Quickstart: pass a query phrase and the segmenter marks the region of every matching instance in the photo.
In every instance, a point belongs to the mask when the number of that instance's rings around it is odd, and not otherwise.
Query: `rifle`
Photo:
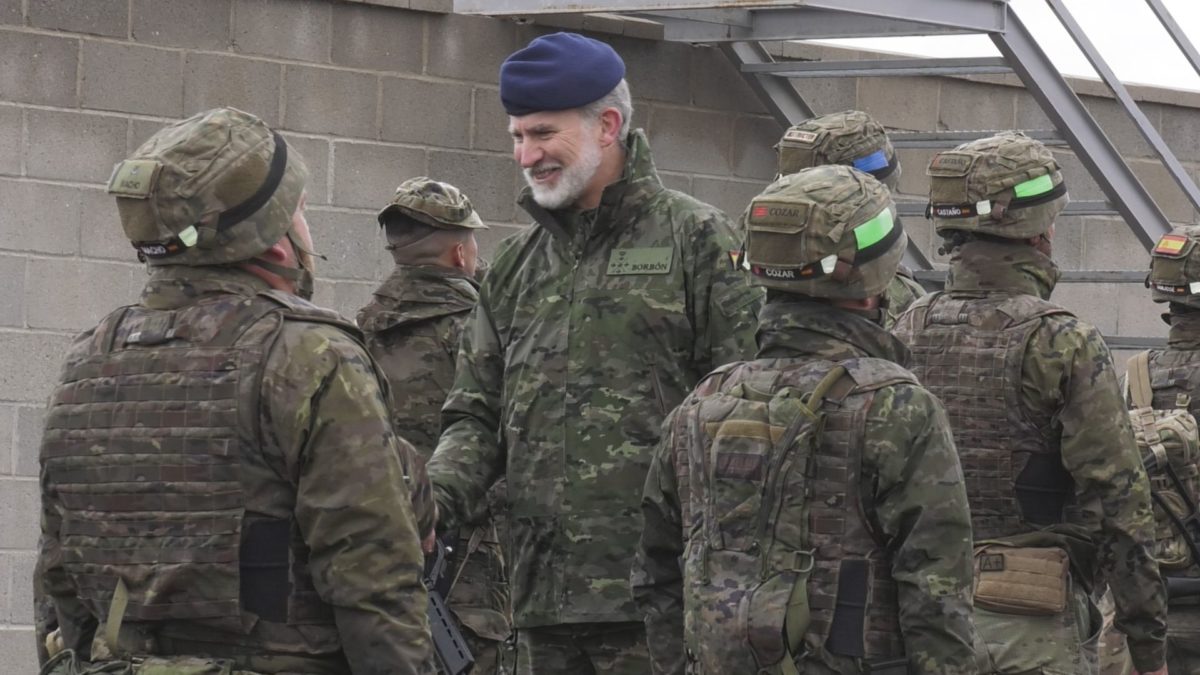
[[[1200,511],[1187,488],[1169,461],[1164,457],[1161,462],[1153,452],[1141,459],[1148,474],[1159,471],[1166,476],[1186,507],[1186,513],[1181,515],[1171,508],[1163,496],[1152,488],[1151,495],[1154,501],[1167,516],[1173,526],[1182,536],[1192,556],[1193,565],[1200,565]],[[1168,599],[1175,599],[1200,596],[1200,578],[1174,577],[1166,577]]]
[[[445,598],[452,584],[448,568],[448,558],[454,548],[446,545],[441,538],[436,538],[434,552],[426,557],[423,583],[427,588],[429,601],[427,613],[433,640],[434,650],[441,672],[447,675],[462,675],[471,671],[475,663],[458,624],[446,605]]]

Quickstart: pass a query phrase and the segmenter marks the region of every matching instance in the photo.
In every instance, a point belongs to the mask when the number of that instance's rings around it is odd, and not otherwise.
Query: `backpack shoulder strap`
[[[1136,408],[1152,407],[1153,395],[1149,370],[1149,351],[1143,351],[1130,358],[1127,363],[1127,390],[1130,402]]]

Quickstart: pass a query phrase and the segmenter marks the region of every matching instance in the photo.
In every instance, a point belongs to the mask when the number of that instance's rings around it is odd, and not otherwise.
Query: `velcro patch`
[[[981,572],[1001,572],[1005,570],[1005,557],[1001,554],[986,554],[979,557],[979,568]]]
[[[959,218],[970,218],[980,215],[976,204],[932,204],[930,208],[932,216],[938,218],[952,219]]]
[[[1182,257],[1186,251],[1188,240],[1186,236],[1169,234],[1162,237],[1152,252],[1162,257]]]
[[[160,162],[153,160],[124,160],[115,166],[107,188],[108,193],[121,197],[139,199],[147,199],[152,191],[158,174],[162,166]]]
[[[607,273],[609,275],[667,274],[671,271],[673,259],[673,247],[653,247],[651,248],[624,248],[614,249],[611,253]]]
[[[763,225],[781,225],[790,226],[789,232],[800,232],[807,224],[810,208],[810,204],[785,202],[755,201],[751,206],[747,223],[752,226]]]
[[[786,132],[784,137],[784,141],[788,141],[802,143],[811,145],[816,141],[819,135],[818,133],[799,129],[793,129]]]
[[[790,268],[771,267],[758,265],[751,265],[751,273],[757,276],[770,279],[776,279],[788,281],[794,281],[803,280],[813,276],[818,268],[814,266],[808,266],[800,269]]]
[[[1189,295],[1189,288],[1185,285],[1179,285],[1167,284],[1159,282],[1151,281],[1150,285],[1153,290],[1174,295]]]
[[[930,176],[936,176],[955,177],[967,175],[976,160],[976,156],[972,154],[949,152],[938,153],[932,160],[926,173]]]

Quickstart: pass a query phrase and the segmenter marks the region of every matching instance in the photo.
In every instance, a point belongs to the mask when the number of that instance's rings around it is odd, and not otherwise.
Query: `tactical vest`
[[[106,617],[119,578],[128,590],[124,621],[147,622],[203,620],[208,626],[243,634],[252,622],[243,609],[271,621],[298,624],[332,624],[332,610],[318,597],[307,569],[308,551],[291,521],[247,512],[245,488],[293,490],[283,468],[264,457],[259,426],[260,392],[266,356],[286,319],[327,323],[357,335],[357,330],[340,317],[287,294],[272,291],[253,296],[222,294],[170,311],[131,306],[110,313],[70,356],[51,402],[40,454],[49,484],[65,508],[60,533],[64,568],[93,616]]]
[[[895,587],[885,546],[861,517],[870,488],[861,484],[861,455],[866,417],[876,390],[898,382],[916,383],[911,374],[894,364],[876,359],[854,359],[840,363],[846,372],[831,386],[815,416],[807,420],[801,403],[839,363],[782,359],[735,364],[715,371],[696,389],[702,403],[687,410],[688,457],[677,457],[680,482],[689,485],[685,531],[690,533],[685,550],[685,631],[690,654],[700,673],[749,672],[790,673],[790,657],[823,650],[840,656],[870,660],[893,659],[904,655]]]
[[[1022,372],[1027,344],[1043,317],[1070,313],[1066,310],[1032,295],[996,294],[981,298],[955,298],[942,292],[919,299],[910,310],[911,315],[896,326],[893,332],[909,346],[912,356],[911,369],[923,385],[944,402],[965,478],[975,541],[1015,535],[1067,520],[1065,510],[1074,492],[1072,478],[1062,465],[1059,438],[1052,432],[1050,412],[1024,412],[1021,401]]]

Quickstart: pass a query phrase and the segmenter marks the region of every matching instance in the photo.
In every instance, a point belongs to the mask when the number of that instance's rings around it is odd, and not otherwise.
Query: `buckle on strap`
[[[790,571],[800,574],[808,574],[815,568],[815,549],[805,550],[802,549],[793,551],[791,564],[786,568]]]

